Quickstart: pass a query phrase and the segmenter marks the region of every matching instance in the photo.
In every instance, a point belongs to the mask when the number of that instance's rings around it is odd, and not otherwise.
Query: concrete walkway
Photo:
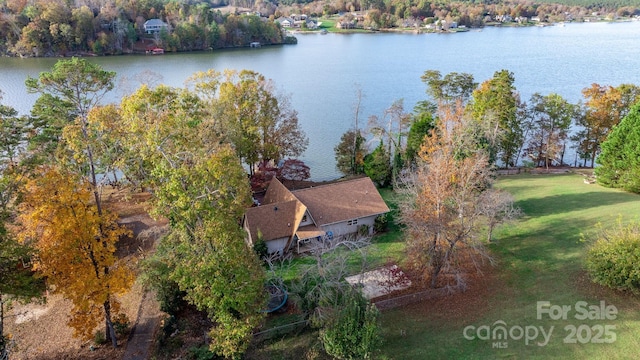
[[[155,335],[160,323],[161,315],[155,292],[147,291],[143,296],[138,314],[138,317],[134,326],[124,354],[122,360],[145,360],[150,359],[151,355],[152,346],[155,340]]]

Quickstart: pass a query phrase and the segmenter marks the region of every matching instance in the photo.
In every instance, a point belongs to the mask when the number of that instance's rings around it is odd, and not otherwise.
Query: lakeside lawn
[[[599,221],[605,226],[614,226],[619,219],[640,221],[640,196],[583,182],[584,176],[577,174],[551,175],[524,175],[500,177],[496,186],[512,193],[525,215],[512,224],[501,226],[494,232],[494,242],[488,246],[497,266],[484,265],[482,276],[470,280],[468,292],[383,312],[381,316],[383,344],[373,359],[391,360],[413,359],[635,359],[640,352],[640,297],[617,292],[591,283],[583,269],[583,260],[588,244],[581,241],[581,234],[588,234]],[[249,354],[248,359],[329,359],[322,354],[317,332],[311,330],[296,334],[284,335],[277,340],[263,344]],[[542,335],[526,344],[524,339],[490,340],[466,340],[463,332],[468,325],[476,328],[486,325],[492,330],[502,321],[508,330],[514,327],[542,327],[547,334],[553,325],[547,345],[539,346],[535,343],[544,341]],[[389,259],[402,260],[404,247],[399,227],[391,222],[389,231],[375,237],[369,253],[376,263],[383,264]],[[577,320],[575,306],[577,301],[584,301],[591,305],[599,305],[601,301],[616,307],[618,312],[615,320]],[[537,320],[537,301],[550,301],[552,305],[571,306],[566,320],[552,320],[546,315]],[[600,327],[613,325],[616,338],[614,343],[589,343],[592,338],[607,338]],[[580,340],[588,342],[582,345],[575,334],[576,344],[563,343],[570,332],[565,326],[574,326],[577,330],[583,324]],[[291,279],[299,265],[311,263],[310,258],[295,259],[286,276]],[[392,191],[383,189],[380,194],[391,203],[395,195]],[[500,342],[503,348],[495,348],[493,342]]]
[[[484,278],[471,285],[469,292],[382,313],[382,325],[385,342],[377,358],[382,359],[575,359],[633,359],[640,353],[640,301],[638,297],[620,293],[594,285],[589,280],[583,270],[583,260],[587,244],[581,241],[581,233],[587,234],[599,222],[606,226],[614,225],[620,217],[624,220],[639,220],[640,208],[640,196],[584,183],[581,175],[569,174],[565,175],[523,175],[504,177],[498,181],[497,186],[512,193],[526,215],[513,224],[499,228],[495,234],[495,243],[489,247],[497,262],[496,268],[486,267]],[[490,340],[467,340],[462,332],[467,326],[496,328],[501,319],[509,330],[515,327],[542,327],[547,334],[553,325],[548,344],[539,347],[536,343],[543,342],[542,333],[527,345],[524,339]],[[582,300],[591,305],[599,305],[602,300],[618,309],[616,320],[576,320],[575,304]],[[553,320],[543,314],[542,320],[537,319],[537,301],[548,301],[552,304],[571,307],[566,320]],[[614,325],[615,343],[591,343],[592,338],[608,338],[599,326]],[[572,327],[581,328],[580,337],[574,335],[575,344],[563,343],[570,334]],[[500,342],[501,348],[495,348],[493,342]],[[472,328],[467,335],[476,335]],[[514,336],[518,338],[518,331],[514,330]]]

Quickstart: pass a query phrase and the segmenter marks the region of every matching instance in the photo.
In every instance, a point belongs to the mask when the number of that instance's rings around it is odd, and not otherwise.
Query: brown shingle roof
[[[296,235],[297,235],[299,239],[305,239],[318,237],[326,235],[325,234],[325,232],[321,230],[317,227],[314,225],[307,225],[297,229]]]
[[[245,216],[245,226],[249,229],[252,241],[257,241],[259,232],[264,241],[268,241],[288,237],[289,241],[288,248],[295,232],[300,232],[300,238],[312,237],[321,235],[322,231],[311,225],[298,229],[304,214],[308,210],[318,227],[319,226],[386,213],[389,209],[373,183],[369,178],[361,178],[291,192],[276,179],[272,181],[267,191],[263,205],[247,209]]]
[[[380,195],[377,189],[371,180],[367,177],[358,179],[346,181],[299,190],[293,191],[293,195],[301,201],[308,209],[316,223],[319,226],[385,213],[390,210]]]
[[[257,241],[260,233],[263,240],[266,241],[288,237],[290,241],[292,236],[296,231],[307,208],[299,200],[292,200],[250,208],[245,212],[245,224],[248,228],[253,241]]]
[[[270,204],[288,201],[297,200],[293,194],[276,178],[274,177],[271,181],[267,189],[264,199],[263,204]]]

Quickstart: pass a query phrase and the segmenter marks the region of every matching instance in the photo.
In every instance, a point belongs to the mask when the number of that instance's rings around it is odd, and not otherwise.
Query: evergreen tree
[[[489,145],[492,158],[498,154],[503,166],[514,166],[518,153],[523,141],[523,131],[518,115],[519,97],[514,85],[515,80],[513,74],[505,69],[495,73],[493,78],[482,83],[473,93],[473,102],[470,106],[472,116],[485,130],[493,140]]]
[[[391,160],[389,155],[381,139],[379,146],[371,153],[364,157],[364,171],[367,176],[371,178],[372,181],[382,188],[390,185],[392,178],[392,170],[390,162]]]
[[[595,172],[598,183],[604,186],[618,188],[637,193],[640,193],[640,105],[635,105],[631,110],[627,116],[623,118],[619,125],[615,126],[607,138],[602,144],[602,152],[595,161],[599,166],[595,168]]]
[[[366,151],[364,147],[366,141],[359,131],[357,133],[353,130],[349,130],[342,135],[339,145],[338,143],[334,149],[337,169],[345,175],[351,175],[362,174],[364,171],[364,158]]]
[[[417,115],[415,115],[415,119],[411,126],[407,137],[406,156],[406,160],[411,163],[415,162],[416,157],[425,139],[425,136],[429,136],[432,129],[434,128],[435,124],[432,114],[427,112],[421,112]]]

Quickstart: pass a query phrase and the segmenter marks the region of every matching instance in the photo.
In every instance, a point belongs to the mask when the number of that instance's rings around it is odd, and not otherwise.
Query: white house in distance
[[[261,239],[266,242],[269,253],[285,253],[294,249],[298,252],[303,252],[306,244],[313,240],[343,236],[356,233],[365,229],[372,235],[375,220],[377,216],[387,213],[389,209],[371,180],[366,177],[352,180],[298,190],[290,191],[279,181],[274,178],[268,188],[262,205],[248,209],[245,214],[243,225],[247,233],[247,241],[251,246]]]
[[[168,24],[159,19],[148,19],[144,24],[144,29],[146,33],[150,34],[154,33],[158,33],[162,31],[162,29],[166,29],[168,28]]]
[[[283,28],[289,28],[294,26],[294,21],[292,18],[286,17],[281,17],[275,20],[275,21],[279,23]]]

